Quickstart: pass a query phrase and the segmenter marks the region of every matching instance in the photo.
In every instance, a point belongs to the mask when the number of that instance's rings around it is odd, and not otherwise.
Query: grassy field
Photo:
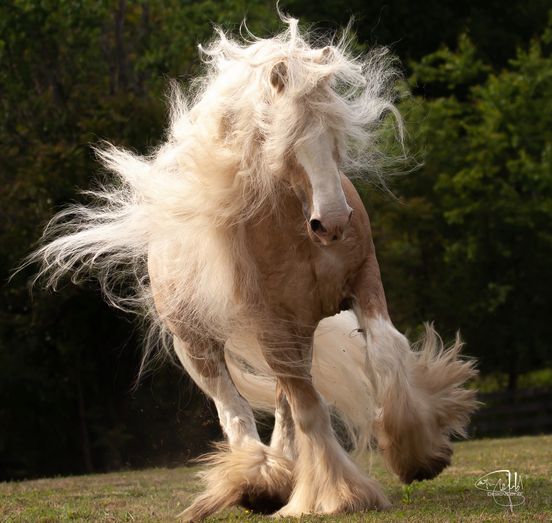
[[[385,512],[326,517],[302,517],[301,522],[402,522],[453,521],[472,522],[509,521],[552,521],[552,436],[508,438],[456,443],[453,465],[434,480],[415,483],[409,486],[402,485],[384,469],[377,458],[372,465],[372,473],[384,486],[393,504],[393,508]],[[194,476],[197,469],[183,467],[174,469],[156,469],[75,477],[58,478],[0,484],[0,522],[61,522],[72,521],[95,522],[175,522],[177,514],[184,509],[200,486]],[[510,510],[500,506],[483,491],[475,488],[475,481],[483,475],[499,469],[509,469],[522,475],[524,503]],[[271,518],[254,515],[242,509],[234,509],[211,518],[206,521],[270,522]]]

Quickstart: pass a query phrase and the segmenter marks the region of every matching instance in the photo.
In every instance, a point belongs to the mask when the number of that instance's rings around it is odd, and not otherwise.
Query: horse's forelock
[[[199,173],[203,162],[212,165],[216,147],[234,150],[240,158],[239,162],[243,182],[255,185],[253,192],[262,200],[269,196],[275,182],[275,172],[285,168],[285,161],[297,141],[329,129],[334,133],[340,159],[345,170],[375,171],[377,162],[386,156],[378,150],[378,126],[385,112],[393,112],[401,129],[400,118],[393,105],[396,72],[386,51],[380,50],[363,57],[351,55],[348,34],[338,40],[332,39],[323,46],[307,32],[300,30],[296,20],[283,17],[288,28],[270,39],[257,38],[249,32],[245,37],[235,38],[218,29],[212,42],[201,50],[206,64],[206,73],[195,85],[195,94],[188,110],[181,95],[173,103],[173,119],[171,135],[193,141],[211,141],[212,147],[189,148]],[[219,152],[223,162],[228,157],[235,164],[237,158]],[[201,154],[207,154],[208,158],[202,159]]]

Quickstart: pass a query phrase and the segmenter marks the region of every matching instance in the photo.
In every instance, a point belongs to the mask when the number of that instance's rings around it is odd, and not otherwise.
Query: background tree
[[[92,186],[100,173],[90,146],[104,138],[144,153],[161,141],[166,113],[165,95],[169,78],[191,79],[199,70],[196,44],[211,37],[212,22],[238,25],[248,10],[253,29],[259,19],[270,19],[262,2],[229,2],[205,2],[153,1],[143,2],[47,1],[41,2],[20,0],[0,5],[0,84],[2,111],[0,126],[1,187],[0,272],[5,279],[32,248],[53,212],[78,196],[78,190]],[[68,285],[54,296],[35,290],[31,303],[28,285],[34,267],[3,287],[0,297],[0,424],[5,430],[0,431],[0,478],[100,470],[155,462],[155,456],[164,461],[183,460],[205,449],[205,434],[219,431],[210,421],[209,406],[202,396],[190,394],[191,386],[180,370],[166,368],[147,379],[132,397],[131,392],[140,359],[140,334],[130,322],[106,307],[92,284],[86,289]]]
[[[552,284],[549,262],[552,251],[552,163],[552,61],[550,57],[550,32],[549,28],[542,38],[533,41],[527,50],[520,49],[505,69],[497,72],[478,58],[475,46],[465,35],[461,36],[455,53],[444,47],[412,64],[412,84],[443,94],[430,100],[415,97],[403,103],[403,111],[409,118],[414,150],[419,150],[424,162],[420,170],[393,184],[401,203],[376,200],[377,239],[385,279],[400,321],[406,327],[412,327],[425,318],[435,318],[450,335],[459,325],[468,343],[468,351],[479,358],[481,370],[508,373],[508,388],[515,389],[519,373],[551,364],[546,320],[552,313],[549,297]]]

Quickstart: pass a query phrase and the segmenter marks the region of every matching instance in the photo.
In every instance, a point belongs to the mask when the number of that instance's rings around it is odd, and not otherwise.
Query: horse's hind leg
[[[287,458],[292,461],[296,459],[295,436],[295,429],[290,406],[285,393],[280,383],[277,383],[276,387],[275,410],[275,419],[274,428],[270,444],[271,448],[277,449]]]
[[[475,374],[472,363],[459,359],[461,344],[458,338],[450,349],[444,350],[441,340],[431,327],[426,327],[426,336],[418,351],[413,351],[407,339],[395,329],[389,317],[376,258],[374,252],[368,258],[355,286],[355,312],[366,337],[367,345],[367,370],[376,391],[376,400],[381,410],[374,429],[378,444],[389,467],[406,483],[416,480],[430,479],[437,475],[449,464],[452,453],[450,434],[463,434],[471,412],[476,408],[475,391],[464,389],[464,382]]]
[[[310,363],[312,348],[312,334],[298,338],[295,334],[283,335],[279,333],[276,337],[263,336],[263,350],[266,359],[277,377],[279,386],[289,402],[290,411],[293,419],[295,440],[293,450],[295,455],[294,466],[294,487],[289,502],[277,514],[284,516],[298,516],[305,513],[318,513],[323,514],[360,511],[373,508],[379,509],[387,507],[389,503],[377,483],[367,477],[360,471],[337,441],[331,425],[329,409],[313,386],[310,374]],[[280,429],[286,425],[281,422]]]
[[[223,345],[207,339],[194,339],[193,343],[188,343],[175,336],[174,341],[174,349],[182,364],[197,385],[214,401],[222,428],[228,440],[230,447],[238,447],[250,441],[259,441],[253,413],[249,404],[239,393],[234,385],[228,372],[224,358]]]
[[[291,487],[291,465],[278,449],[273,449],[262,444],[258,435],[252,410],[250,406],[237,390],[229,374],[226,364],[222,344],[206,339],[195,339],[188,343],[178,337],[174,337],[174,348],[181,362],[197,385],[214,401],[223,430],[228,440],[228,445],[207,457],[205,461],[212,466],[202,474],[206,489],[181,516],[186,521],[198,521],[211,514],[230,506],[241,504],[255,509],[272,511],[282,505],[287,501]]]

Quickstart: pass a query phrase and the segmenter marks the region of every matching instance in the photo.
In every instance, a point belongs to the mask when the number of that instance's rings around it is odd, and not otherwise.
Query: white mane
[[[396,72],[386,50],[378,50],[363,57],[353,57],[348,48],[347,35],[323,48],[310,46],[307,35],[302,35],[296,19],[282,18],[288,28],[271,39],[233,40],[218,29],[212,44],[201,49],[207,73],[194,83],[189,102],[176,86],[173,90],[169,131],[166,143],[148,157],[140,157],[109,145],[97,150],[101,162],[116,175],[116,182],[89,193],[98,200],[94,206],[75,205],[58,214],[47,227],[44,238],[48,241],[29,260],[42,262],[40,274],[53,287],[65,272],[72,272],[74,280],[91,273],[97,276],[109,301],[116,306],[155,317],[148,277],[148,256],[162,260],[167,280],[160,283],[173,297],[165,316],[185,318],[189,328],[207,328],[215,335],[224,337],[238,313],[234,297],[237,262],[247,268],[238,284],[254,286],[254,269],[247,266],[247,252],[238,235],[239,224],[250,218],[267,203],[272,203],[285,173],[286,162],[298,142],[329,128],[335,134],[341,168],[345,173],[377,171],[378,131],[384,112],[394,113],[401,134],[401,120],[393,104]],[[129,276],[135,285],[129,288]]]
[[[341,165],[345,172],[378,173],[380,153],[378,149],[378,134],[383,114],[389,111],[395,115],[398,132],[402,135],[401,118],[393,104],[397,72],[386,49],[378,49],[365,56],[353,57],[349,50],[349,37],[346,31],[339,41],[323,47],[312,47],[299,30],[298,21],[292,18],[282,18],[288,29],[271,39],[259,39],[249,33],[249,40],[235,41],[217,29],[217,36],[208,48],[200,47],[207,69],[205,76],[196,82],[196,92],[191,110],[186,109],[182,96],[175,97],[171,127],[171,142],[184,143],[192,137],[210,144],[213,136],[218,136],[225,153],[220,163],[237,166],[238,175],[249,181],[258,197],[267,195],[285,164],[285,160],[298,142],[325,129],[333,130],[338,146]],[[193,158],[200,166],[204,151],[194,149]],[[274,81],[281,82],[282,89],[275,88]]]

